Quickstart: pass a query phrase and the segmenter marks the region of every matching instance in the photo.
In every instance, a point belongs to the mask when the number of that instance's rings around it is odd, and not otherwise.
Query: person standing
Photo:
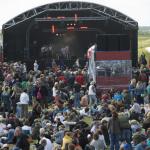
[[[75,95],[74,100],[74,106],[75,108],[79,108],[80,106],[80,93],[81,85],[79,83],[75,82],[74,87],[74,97]]]
[[[118,113],[114,111],[113,113],[112,111],[112,117],[110,119],[108,123],[108,127],[110,142],[110,150],[115,150],[113,149],[118,150],[119,150],[119,146],[120,148],[119,143],[119,136],[121,131],[120,130],[120,122],[118,118]]]
[[[27,91],[25,88],[24,91],[21,93],[20,98],[20,102],[22,106],[21,111],[21,117],[26,117],[24,118],[28,117],[28,108],[29,98],[29,94],[28,96]]]
[[[118,117],[120,122],[121,134],[121,140],[127,143],[129,147],[128,149],[131,150],[132,148],[131,142],[132,140],[132,135],[131,126],[129,122],[130,116],[129,112],[125,112],[124,108],[122,108],[124,107],[120,108],[120,112],[118,113]]]
[[[89,99],[89,105],[92,106],[97,105],[97,101],[96,92],[95,83],[93,80],[90,84],[88,93]]]
[[[10,90],[8,86],[4,87],[1,95],[1,99],[3,104],[3,112],[10,112],[10,108],[11,110],[10,105]]]
[[[37,60],[35,60],[34,65],[34,71],[37,73],[39,66],[37,62]]]

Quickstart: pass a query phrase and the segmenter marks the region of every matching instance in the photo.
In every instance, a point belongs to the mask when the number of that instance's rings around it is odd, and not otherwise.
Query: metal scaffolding
[[[60,2],[56,3],[48,4],[34,8],[23,13],[15,17],[4,24],[3,25],[3,29],[7,29],[12,27],[25,21],[35,17],[48,11],[50,12],[59,11],[78,11],[85,10],[90,11],[96,14],[101,17],[101,16],[106,17],[119,23],[127,27],[132,29],[136,29],[138,28],[138,24],[136,21],[122,13],[108,7],[101,5],[93,3],[85,2],[80,2],[76,1],[78,2]]]

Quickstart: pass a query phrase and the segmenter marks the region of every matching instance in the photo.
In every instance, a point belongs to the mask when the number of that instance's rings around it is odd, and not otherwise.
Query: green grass
[[[138,56],[140,56],[142,52],[144,52],[146,56],[147,60],[150,60],[150,53],[147,52],[145,48],[148,47],[150,47],[150,33],[146,33],[142,34],[139,34],[138,37]]]

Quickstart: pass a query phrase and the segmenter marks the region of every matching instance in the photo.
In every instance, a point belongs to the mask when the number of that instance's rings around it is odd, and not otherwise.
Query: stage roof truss
[[[35,21],[40,22],[48,22],[46,21],[51,22],[60,22],[64,21],[65,22],[69,21],[73,21],[76,19],[73,17],[66,17],[61,19],[55,18],[49,18],[51,19],[47,18],[35,18]],[[78,17],[78,21],[89,21],[102,20],[106,20],[109,18],[106,16],[102,16],[98,17]]]
[[[3,29],[8,29],[18,24],[22,23],[22,22],[30,19],[43,13],[47,11],[74,11],[89,10],[98,14],[98,15],[102,15],[102,14],[107,17],[117,22],[122,24],[127,27],[133,29],[137,29],[138,27],[138,23],[131,18],[113,9],[109,8],[105,6],[92,3],[84,2],[60,2],[56,3],[48,4],[41,6],[37,7],[27,11],[19,15],[7,22],[3,25]]]

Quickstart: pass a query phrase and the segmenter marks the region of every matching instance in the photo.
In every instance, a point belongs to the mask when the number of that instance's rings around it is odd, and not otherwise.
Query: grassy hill
[[[150,59],[150,52],[147,52],[146,49],[148,47],[150,47],[150,27],[140,27],[139,29],[138,44],[138,55],[140,56],[143,51],[146,55],[146,57],[149,61]]]

